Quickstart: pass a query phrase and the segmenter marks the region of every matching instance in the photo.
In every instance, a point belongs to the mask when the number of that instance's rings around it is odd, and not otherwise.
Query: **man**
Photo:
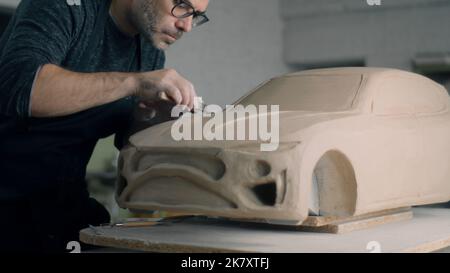
[[[158,103],[159,98],[165,97],[177,104],[192,108],[196,94],[193,85],[173,70],[163,68],[165,59],[164,50],[195,26],[208,21],[205,12],[210,0],[22,0],[0,41],[0,216],[0,251],[64,251],[68,242],[77,239],[79,230],[87,226],[109,222],[109,213],[98,203],[89,197],[84,179],[87,165],[97,140],[116,133],[116,146],[123,142],[124,133],[132,121],[132,112],[137,104]]]

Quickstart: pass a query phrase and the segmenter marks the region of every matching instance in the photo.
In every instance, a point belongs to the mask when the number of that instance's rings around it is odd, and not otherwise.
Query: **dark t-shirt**
[[[0,40],[0,200],[16,198],[64,183],[78,183],[84,179],[86,167],[97,140],[115,133],[116,137],[122,135],[129,125],[132,118],[132,112],[137,100],[133,97],[124,98],[114,102],[68,116],[55,118],[33,118],[29,117],[30,96],[36,73],[42,65],[52,63],[73,71],[84,72],[120,72],[149,71],[163,68],[165,59],[164,53],[139,37],[128,37],[119,30],[108,12],[111,0],[81,0],[79,5],[68,5],[78,1],[54,0],[22,0]]]

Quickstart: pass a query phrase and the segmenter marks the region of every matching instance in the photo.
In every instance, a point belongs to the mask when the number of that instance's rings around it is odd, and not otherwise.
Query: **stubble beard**
[[[134,11],[130,19],[132,20],[140,34],[144,37],[144,39],[150,42],[157,48],[163,50],[168,48],[169,44],[162,41],[158,41],[155,39],[155,35],[157,32],[157,25],[160,20],[160,16],[157,11],[156,6],[156,1],[154,0],[141,1],[137,10]]]

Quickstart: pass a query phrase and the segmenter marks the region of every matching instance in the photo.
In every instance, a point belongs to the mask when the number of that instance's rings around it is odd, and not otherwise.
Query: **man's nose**
[[[180,18],[176,23],[176,27],[180,30],[184,32],[190,32],[192,29],[192,20],[193,20],[192,16],[191,16],[184,18]]]

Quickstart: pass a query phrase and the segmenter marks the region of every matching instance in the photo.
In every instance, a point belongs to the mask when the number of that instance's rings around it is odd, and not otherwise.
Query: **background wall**
[[[199,95],[203,96],[206,102],[222,105],[231,103],[266,79],[284,73],[288,70],[283,60],[282,34],[283,26],[277,0],[211,0],[208,12],[211,21],[188,34],[178,43],[168,50],[167,54],[168,58],[167,66],[175,68],[193,82],[197,89]]]
[[[441,71],[448,70],[449,64],[446,56],[450,49],[450,32],[448,26],[450,26],[450,0],[381,0],[381,6],[369,6],[366,0],[341,0],[337,1],[323,0],[281,0],[281,12],[285,23],[284,44],[284,54],[286,62],[297,67],[312,67],[346,65],[358,65],[393,67],[408,70],[425,67],[416,67],[416,63],[422,66],[424,61],[433,66],[426,69],[436,70],[437,66],[441,66]]]
[[[20,0],[1,0],[0,3],[0,9],[9,10],[11,11],[15,9],[20,2]]]

